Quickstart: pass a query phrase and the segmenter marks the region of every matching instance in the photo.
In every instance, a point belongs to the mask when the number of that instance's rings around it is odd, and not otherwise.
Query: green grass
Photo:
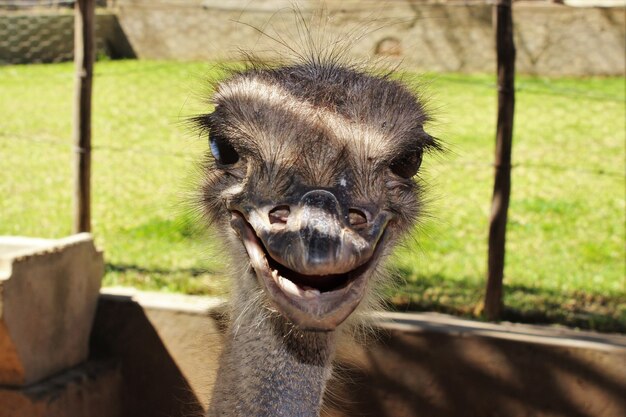
[[[554,79],[519,77],[515,120],[513,188],[509,218],[505,282],[506,319],[536,322],[555,322],[596,329],[626,331],[624,195],[625,121],[624,78]],[[189,204],[198,173],[196,166],[206,147],[206,139],[195,137],[183,123],[184,117],[207,109],[200,99],[209,92],[206,80],[220,74],[209,64],[132,61],[120,62],[97,62],[93,106],[93,227],[97,242],[105,250],[107,263],[106,285],[133,285],[141,288],[194,293],[222,294],[225,290],[222,256],[207,231],[202,228]],[[496,101],[493,76],[485,75],[430,74],[418,77],[409,74],[404,77],[422,84],[437,119],[428,130],[444,140],[450,152],[426,159],[422,175],[430,185],[428,215],[393,260],[399,285],[388,294],[397,309],[430,309],[474,316],[483,293],[486,258],[486,237],[492,185],[492,167]],[[0,234],[57,237],[71,233],[71,127],[73,72],[71,64],[0,67]]]

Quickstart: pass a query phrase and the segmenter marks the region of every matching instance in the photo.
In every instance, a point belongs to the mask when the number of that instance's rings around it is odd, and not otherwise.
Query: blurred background
[[[197,167],[208,147],[206,137],[199,137],[184,123],[189,116],[212,110],[207,103],[212,82],[226,75],[225,68],[239,65],[240,50],[251,51],[263,59],[276,60],[277,42],[259,31],[280,35],[289,41],[297,34],[294,5],[305,18],[325,10],[324,35],[330,38],[350,37],[350,57],[396,67],[404,80],[426,97],[434,119],[427,130],[444,141],[449,152],[425,159],[422,176],[429,185],[427,215],[391,263],[397,285],[388,291],[389,309],[438,311],[480,318],[486,278],[488,221],[491,203],[497,98],[492,4],[486,1],[354,0],[344,1],[218,0],[100,0],[96,12],[96,58],[93,93],[92,231],[106,258],[105,285],[197,294],[223,295],[228,291],[219,249],[198,216],[193,200],[201,173]],[[626,138],[624,2],[616,0],[514,1],[513,14],[517,52],[516,107],[513,146],[512,194],[508,220],[503,319],[532,323],[556,323],[596,330],[626,332],[625,179]],[[74,88],[74,26],[73,1],[0,0],[0,234],[56,238],[72,233],[73,145],[71,137]]]

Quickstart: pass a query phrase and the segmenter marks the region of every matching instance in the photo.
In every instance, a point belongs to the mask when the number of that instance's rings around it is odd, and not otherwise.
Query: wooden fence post
[[[498,109],[495,158],[495,176],[489,232],[488,267],[488,276],[484,307],[484,312],[489,320],[496,320],[500,318],[502,308],[503,278],[505,259],[505,251],[506,229],[511,183],[511,158],[513,123],[515,95],[514,87],[515,65],[515,47],[514,42],[511,0],[497,0],[494,9],[496,41],[498,88]]]
[[[74,210],[73,229],[74,233],[91,231],[90,186],[91,160],[91,106],[93,67],[95,57],[94,44],[95,0],[76,0],[75,4],[74,47],[75,79],[75,97],[73,120],[73,136],[75,156],[74,170]]]

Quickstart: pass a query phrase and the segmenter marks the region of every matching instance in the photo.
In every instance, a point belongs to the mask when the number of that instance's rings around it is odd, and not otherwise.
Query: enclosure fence
[[[206,150],[203,139],[185,149],[175,145],[168,136],[166,145],[147,142],[140,137],[145,131],[131,132],[127,142],[105,143],[95,138],[89,149],[99,170],[93,188],[95,194],[99,193],[99,183],[113,182],[113,187],[105,192],[107,198],[116,198],[115,191],[118,186],[123,199],[141,198],[145,191],[140,182],[118,177],[118,164],[127,172],[130,164],[139,175],[152,171],[167,173],[173,167],[179,168],[197,164]],[[128,116],[137,117],[136,124],[159,122],[172,127],[167,133],[176,132],[181,136],[191,137],[184,124],[186,114],[150,115],[151,103],[145,102],[145,115],[130,106],[142,105],[140,101],[126,102],[128,95],[150,90],[155,80],[172,78],[168,67],[151,61],[148,66],[140,66],[117,73],[110,69],[100,71],[96,62],[94,76],[96,100],[93,109],[97,132],[105,131],[118,121],[128,122]],[[40,116],[35,108],[32,115],[21,114],[22,122],[13,121],[4,127],[0,121],[0,142],[8,153],[12,149],[30,149],[34,158],[44,158],[50,155],[65,158],[84,151],[83,145],[78,146],[63,138],[69,136],[68,127],[72,107],[66,100],[67,107],[58,110],[58,116],[46,115],[35,134],[21,125]],[[624,181],[624,173],[614,166],[576,165],[545,162],[533,155],[517,154],[514,150],[513,169],[513,196],[515,196],[515,177],[517,172],[537,172],[541,175],[552,176],[564,173],[596,177],[619,183]],[[623,105],[623,97],[618,91],[614,94],[603,91],[587,91],[572,87],[556,87],[548,82],[543,85],[517,80],[515,91],[526,96],[543,97],[555,97],[568,102],[591,102]],[[471,173],[480,172],[487,177],[493,173],[494,164],[487,160],[456,159],[448,161],[444,155],[437,163],[440,170],[456,170]],[[59,80],[49,84],[52,94],[61,92],[55,85],[66,87],[71,86],[72,74],[66,69],[58,73],[31,73],[27,70],[15,79],[26,85],[34,85],[42,81]],[[437,81],[490,91],[496,96],[498,88],[492,80],[463,79],[445,74],[439,74],[433,77]],[[27,1],[0,1],[0,9],[31,8],[61,8],[74,5],[73,0],[46,1]],[[19,192],[20,188],[35,187],[23,172],[40,169],[46,161],[34,160],[16,165],[21,171],[7,192]],[[157,3],[137,1],[124,7],[166,7],[177,8],[198,6],[174,1]],[[23,97],[16,95],[11,99],[17,102],[33,102],[52,99],[43,91],[41,96],[27,94]],[[67,170],[47,172],[46,182],[68,184],[59,177],[68,174]],[[35,47],[45,48],[47,38],[58,35],[54,28],[32,41]],[[151,230],[134,231],[133,239],[153,238]],[[103,229],[102,223],[116,213],[106,213],[105,218],[94,217],[96,231]],[[181,266],[181,271],[195,275],[201,274],[196,267]],[[103,96],[114,96],[118,101],[105,107]],[[59,213],[39,213],[53,221]],[[66,230],[68,217],[64,214],[62,223],[66,225],[52,230]],[[156,92],[156,98],[167,101],[167,96]],[[0,69],[10,76],[11,66]],[[60,55],[57,60],[66,61],[70,56]],[[135,85],[127,85],[124,78],[132,79]],[[116,272],[117,265],[111,264],[108,270]],[[136,220],[128,218],[129,230]],[[430,2],[418,5],[428,10]],[[154,253],[149,256],[160,257],[163,253]],[[485,199],[483,207],[488,208],[489,201]],[[116,242],[104,242],[105,247]],[[426,11],[421,18],[429,18]],[[459,3],[485,3],[472,1]],[[166,123],[158,118],[167,118]],[[153,232],[168,232],[164,229]],[[73,36],[66,32],[62,36]],[[515,130],[524,128],[516,125]]]

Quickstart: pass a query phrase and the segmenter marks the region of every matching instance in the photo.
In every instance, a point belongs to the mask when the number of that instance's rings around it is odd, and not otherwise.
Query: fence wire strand
[[[511,169],[524,168],[569,172],[591,175],[614,177],[619,179],[626,177],[626,172],[622,173],[598,168],[591,168],[563,166],[554,164],[540,163],[530,162],[524,161],[511,164]],[[131,153],[157,157],[176,158],[180,158],[196,160],[202,157],[202,155],[176,151],[162,151],[131,146],[127,147],[123,147],[106,145],[92,145],[91,152],[98,151],[121,153]],[[75,149],[72,143],[54,139],[41,138],[0,134],[0,140],[7,142],[17,140],[21,142],[28,142],[32,144],[40,144],[58,147],[66,147],[70,150]],[[452,166],[494,168],[494,163],[483,162],[461,161],[456,160],[450,162],[442,161],[438,163],[444,166],[448,165]]]

